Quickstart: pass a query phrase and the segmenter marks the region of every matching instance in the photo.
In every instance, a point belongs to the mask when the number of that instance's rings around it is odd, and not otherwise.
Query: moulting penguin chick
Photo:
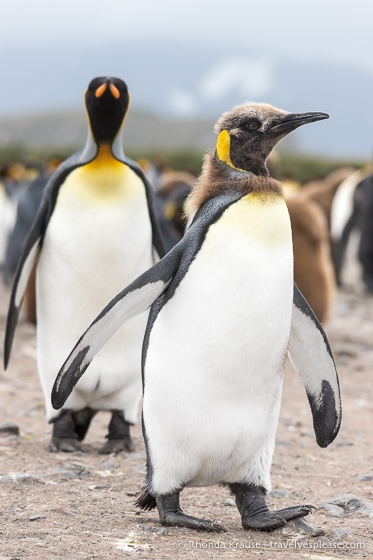
[[[158,508],[161,524],[222,532],[223,525],[185,514],[180,507],[179,494],[185,487],[225,484],[234,495],[244,528],[273,529],[310,513],[311,506],[302,504],[271,512],[266,505],[265,494],[271,487],[270,472],[280,408],[285,357],[287,352],[304,383],[312,411],[317,442],[324,448],[334,439],[339,429],[341,414],[338,379],[330,349],[324,331],[303,296],[293,284],[293,255],[290,222],[280,183],[268,177],[265,161],[274,146],[288,133],[301,125],[326,118],[324,113],[290,114],[267,105],[246,103],[223,115],[216,127],[218,138],[215,152],[207,156],[203,172],[189,199],[189,209],[195,216],[183,239],[158,263],[123,290],[102,312],[74,348],[57,377],[52,396],[54,406],[61,406],[98,351],[127,319],[151,306],[143,348],[143,428],[147,454],[147,481],[137,505],[144,509]]]

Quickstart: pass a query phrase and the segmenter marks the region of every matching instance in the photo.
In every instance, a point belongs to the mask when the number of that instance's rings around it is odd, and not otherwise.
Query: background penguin
[[[367,262],[366,258],[361,259],[362,230],[368,233],[371,216],[371,211],[369,211],[369,195],[372,185],[370,177],[372,172],[372,166],[368,165],[358,170],[347,178],[340,186],[333,200],[331,216],[331,235],[334,265],[338,284],[346,288],[352,289],[358,292],[364,292],[364,287],[371,291],[365,269]],[[368,238],[365,233],[365,248],[367,247],[366,242]],[[370,270],[372,265],[367,265]],[[368,225],[368,230],[364,224]]]
[[[341,414],[338,381],[333,358],[324,331],[302,295],[293,284],[293,259],[290,222],[280,183],[268,177],[265,161],[273,147],[289,132],[304,124],[326,118],[324,113],[288,114],[269,105],[246,103],[223,115],[216,125],[218,136],[216,152],[207,156],[203,172],[189,199],[189,213],[196,212],[193,222],[183,238],[164,258],[125,289],[106,307],[79,341],[57,377],[52,394],[53,406],[60,407],[95,355],[124,321],[152,305],[143,347],[143,427],[147,453],[147,484],[137,503],[146,510],[157,506],[162,524],[218,531],[225,529],[220,525],[184,514],[179,505],[179,493],[186,486],[205,486],[219,483],[226,484],[235,497],[244,528],[271,529],[284,525],[288,520],[307,515],[312,506],[302,505],[269,512],[264,495],[270,488],[270,471],[280,406],[284,363],[287,350],[305,385],[313,416],[317,442],[324,448],[334,439],[339,429]]]
[[[290,217],[291,223],[294,258],[294,281],[305,297],[320,322],[324,324],[329,318],[331,313],[335,289],[335,282],[333,266],[330,251],[329,231],[325,214],[319,205],[306,197],[301,194],[289,199],[285,198]]]
[[[30,273],[38,257],[37,274],[37,311],[38,317],[37,338],[39,375],[45,396],[47,419],[54,424],[50,449],[68,451],[79,449],[79,441],[84,438],[90,422],[97,410],[112,410],[108,440],[100,452],[107,453],[133,449],[128,427],[135,422],[141,393],[140,359],[141,349],[147,318],[146,314],[135,318],[128,325],[124,325],[101,354],[89,374],[76,388],[59,415],[51,408],[50,395],[55,375],[76,339],[102,308],[120,289],[154,264],[157,255],[163,256],[163,247],[152,208],[152,190],[139,166],[124,156],[120,131],[129,105],[129,96],[126,84],[121,79],[101,77],[91,81],[85,95],[85,101],[89,124],[89,132],[85,148],[64,162],[53,175],[45,190],[41,204],[15,276],[8,315],[4,356],[5,368],[8,363],[14,332]]]
[[[342,182],[354,172],[354,169],[350,167],[343,167],[329,174],[325,179],[313,181],[306,184],[304,186],[301,193],[303,198],[316,202],[322,209],[326,217],[329,231],[330,232],[331,212],[334,196]]]

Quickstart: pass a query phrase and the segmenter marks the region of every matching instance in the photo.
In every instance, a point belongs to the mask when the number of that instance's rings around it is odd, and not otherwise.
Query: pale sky
[[[373,0],[69,0],[0,0],[0,118],[17,117],[62,110],[83,110],[83,93],[92,77],[103,75],[119,76],[127,82],[132,96],[132,108],[144,109],[170,117],[215,116],[244,100],[266,101],[291,111],[321,110],[330,114],[330,123],[298,133],[305,149],[371,156],[373,131]],[[319,132],[324,125],[321,144]]]
[[[373,13],[373,0],[230,0],[226,2],[217,0],[0,0],[0,19],[1,23],[0,48],[16,46],[26,48],[33,45],[69,44],[88,45],[92,43],[117,41],[123,38],[171,39],[185,43],[197,42],[201,45],[228,44],[257,48],[269,55],[276,53],[294,57],[353,64],[368,69],[373,73],[373,35],[372,31]]]

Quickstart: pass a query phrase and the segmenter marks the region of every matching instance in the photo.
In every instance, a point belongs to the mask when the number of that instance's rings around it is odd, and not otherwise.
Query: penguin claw
[[[294,506],[286,508],[272,512],[281,516],[287,521],[307,516],[308,514],[312,513],[312,510],[317,509],[312,505],[303,505],[299,506]]]
[[[125,437],[120,439],[112,439],[107,441],[99,450],[99,454],[113,454],[111,453],[117,454],[122,451],[126,451],[130,452],[134,451],[134,444],[132,439],[129,435]]]
[[[198,530],[203,530],[211,532],[226,532],[225,527],[219,524],[206,520],[187,515],[182,512],[173,512],[165,514],[161,520],[161,524],[167,526],[174,526],[185,527]]]
[[[294,506],[275,511],[264,512],[255,516],[242,517],[242,524],[244,529],[273,530],[284,526],[288,521],[307,516],[316,506],[306,505]]]
[[[68,438],[52,437],[52,438],[48,446],[48,450],[55,453],[61,451],[71,453],[78,451],[83,451],[83,450],[79,443],[77,439]]]

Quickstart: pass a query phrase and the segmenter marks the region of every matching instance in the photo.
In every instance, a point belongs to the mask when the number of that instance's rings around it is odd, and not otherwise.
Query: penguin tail
[[[151,495],[147,488],[148,487],[144,487],[141,492],[140,496],[138,498],[135,502],[135,505],[141,509],[145,511],[148,511],[156,508],[157,506],[155,497]]]

